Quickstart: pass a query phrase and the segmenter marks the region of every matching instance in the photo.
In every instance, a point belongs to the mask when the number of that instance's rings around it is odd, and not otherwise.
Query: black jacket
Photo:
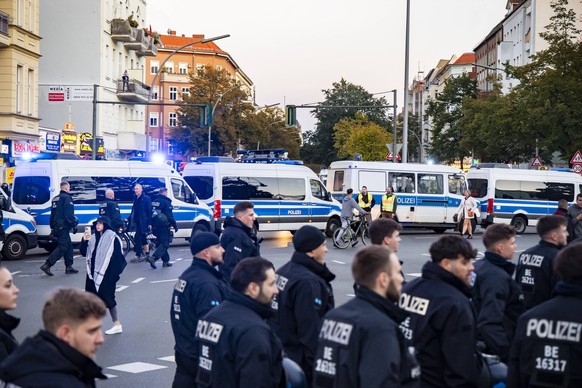
[[[501,256],[490,252],[486,252],[484,259],[478,260],[475,264],[476,279],[473,288],[473,301],[478,321],[478,338],[487,345],[486,353],[498,355],[504,363],[508,359],[510,345],[514,334],[517,318],[524,312],[523,296],[519,287],[512,277],[516,265]]]
[[[12,316],[8,314],[4,310],[0,310],[0,363],[18,347],[18,343],[13,336],[12,331],[20,324],[20,319]]]
[[[303,253],[294,252],[290,261],[276,271],[277,284],[279,292],[272,304],[275,314],[272,320],[272,325],[277,335],[281,338],[286,355],[300,366],[306,374],[309,382],[311,377],[319,332],[324,315],[334,307],[333,289],[330,283],[336,277],[326,266],[318,263],[312,258]]]
[[[520,254],[515,274],[515,278],[520,287],[524,297],[524,305],[527,310],[550,299],[557,280],[553,274],[553,261],[559,252],[561,247],[541,240],[539,244],[526,250]]]
[[[521,388],[542,386],[540,382],[544,381],[552,384],[544,386],[582,388],[582,320],[582,286],[559,282],[554,291],[555,296],[548,301],[537,306],[526,312],[519,318],[508,364],[508,371],[507,388]]]
[[[417,358],[421,368],[422,387],[475,387],[481,368],[481,364],[477,349],[476,317],[470,301],[471,291],[463,282],[454,275],[433,262],[427,262],[422,269],[422,276],[404,285],[399,306],[409,313],[410,317],[401,324],[401,328],[406,337],[410,339],[417,351]]]
[[[158,195],[151,203],[152,207],[152,215],[158,214],[158,216],[152,218],[152,225],[154,229],[158,229],[169,228],[171,225],[175,230],[179,230],[178,229],[173,213],[173,208],[171,199],[166,196],[162,195]]]
[[[278,387],[282,382],[282,346],[280,341],[265,321],[272,313],[269,306],[263,305],[247,296],[233,291],[221,305],[211,311],[203,318],[199,320],[195,338],[199,341],[198,375],[197,382],[199,387],[238,387],[245,388]]]
[[[53,198],[51,206],[50,221],[50,226],[52,230],[59,231],[63,229],[69,230],[77,226],[77,220],[74,215],[74,206],[72,196],[65,191],[61,190],[59,194]]]
[[[129,219],[130,230],[138,232],[144,234],[148,232],[148,226],[151,226],[152,209],[151,198],[144,193],[142,195],[134,200],[131,213]]]
[[[243,259],[249,257],[260,256],[260,246],[250,228],[234,217],[227,217],[224,222],[224,230],[220,238],[220,242],[225,251],[223,256],[224,264],[219,267],[220,272],[224,274],[226,280],[230,281],[231,274],[235,266]]]
[[[102,374],[101,369],[95,362],[49,332],[41,330],[38,334],[25,340],[19,348],[0,364],[0,381],[15,384],[23,388],[34,387],[74,388],[95,387],[95,378],[103,379],[107,378]]]
[[[124,225],[118,204],[116,201],[109,199],[104,199],[99,205],[99,215],[108,217],[111,221],[112,225],[112,229],[117,233]]]
[[[407,317],[406,313],[391,302],[365,287],[361,285],[356,291],[356,297],[338,308],[332,310],[325,315],[319,337],[315,361],[313,387],[357,387],[415,387],[420,385],[420,368],[413,353],[409,351],[410,346],[398,326]]]
[[[230,289],[222,274],[204,260],[194,257],[191,266],[186,269],[179,278],[174,288],[170,313],[172,328],[175,340],[175,351],[196,360],[198,355],[198,345],[194,339],[198,320],[212,309],[217,306],[226,298]]]

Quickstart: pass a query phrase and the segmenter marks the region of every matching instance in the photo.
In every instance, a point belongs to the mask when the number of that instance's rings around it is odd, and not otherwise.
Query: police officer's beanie
[[[323,244],[326,238],[324,234],[320,230],[313,226],[309,225],[305,225],[295,232],[293,237],[293,241],[294,247],[296,251],[305,253],[310,252],[317,248]]]
[[[209,247],[220,244],[219,238],[214,233],[208,232],[199,232],[192,237],[190,242],[190,246],[191,252],[194,255]]]

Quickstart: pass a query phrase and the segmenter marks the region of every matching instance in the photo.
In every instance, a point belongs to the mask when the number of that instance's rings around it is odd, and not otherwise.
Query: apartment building
[[[39,120],[37,98],[38,91],[37,86],[40,51],[39,43],[41,38],[39,34],[39,0],[0,0],[0,154],[0,163],[2,180],[6,179],[5,168],[12,166],[19,160],[24,153],[36,150],[39,146],[38,137],[38,130]]]

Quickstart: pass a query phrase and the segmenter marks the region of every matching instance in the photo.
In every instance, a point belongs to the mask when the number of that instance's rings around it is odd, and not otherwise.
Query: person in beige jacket
[[[469,234],[467,238],[472,239],[473,230],[472,225],[472,221],[475,217],[478,212],[477,203],[475,199],[471,195],[470,190],[464,190],[464,197],[456,213],[457,215],[461,215],[464,217],[462,229],[461,236],[464,236],[467,231]]]

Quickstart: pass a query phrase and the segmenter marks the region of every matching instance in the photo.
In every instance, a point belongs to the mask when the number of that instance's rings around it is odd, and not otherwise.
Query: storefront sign
[[[48,133],[46,134],[46,138],[45,147],[46,151],[50,151],[59,152],[61,149],[61,135],[58,133]]]
[[[93,136],[89,133],[84,133],[79,136],[80,140],[80,155],[88,154],[92,154],[93,140]],[[104,155],[104,143],[102,138],[96,138],[97,148],[97,155]]]
[[[19,157],[24,153],[28,152],[33,153],[38,153],[42,150],[40,150],[40,145],[35,143],[22,142],[16,141],[12,141],[12,156],[15,157]]]
[[[68,152],[77,153],[77,141],[78,137],[76,132],[69,132],[63,131],[62,133],[61,152]]]

